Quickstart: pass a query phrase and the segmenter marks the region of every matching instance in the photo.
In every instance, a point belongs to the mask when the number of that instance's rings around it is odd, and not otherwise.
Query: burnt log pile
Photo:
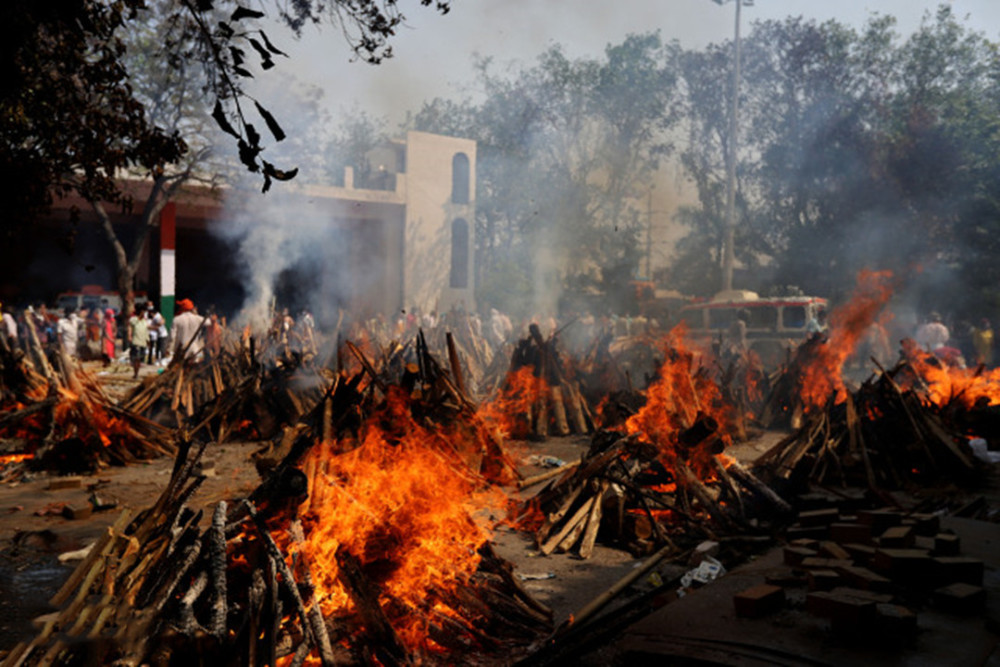
[[[7,482],[19,476],[27,469],[45,470],[63,473],[90,473],[108,465],[121,465],[176,453],[173,431],[118,406],[108,395],[97,378],[72,361],[60,346],[47,351],[40,345],[31,320],[27,318],[29,334],[23,349],[0,343],[0,456],[17,461],[14,469],[6,465],[2,475]]]
[[[467,664],[502,655],[506,661],[524,655],[553,629],[551,611],[528,594],[489,543],[488,535],[468,512],[472,493],[488,493],[513,467],[489,441],[490,429],[480,422],[450,373],[419,344],[424,359],[407,373],[405,383],[387,384],[359,348],[346,347],[365,368],[354,375],[336,374],[319,401],[288,431],[282,456],[247,499],[217,503],[209,517],[192,506],[191,497],[203,480],[198,463],[211,438],[207,428],[181,443],[169,484],[153,506],[135,516],[125,511],[51,601],[59,610],[32,641],[16,646],[4,664],[182,664],[188,662],[242,665],[304,664]],[[416,583],[406,584],[410,571],[419,575]]]
[[[932,400],[928,386],[914,360],[903,357],[894,367],[878,371],[854,390],[831,396],[822,408],[809,410],[791,407],[798,415],[799,427],[756,460],[753,468],[760,476],[776,486],[799,488],[805,483],[866,487],[873,490],[892,490],[950,481],[965,484],[975,483],[981,476],[981,466],[969,447],[969,439],[977,434],[975,428],[991,421],[989,405],[970,405],[956,395],[942,402]]]

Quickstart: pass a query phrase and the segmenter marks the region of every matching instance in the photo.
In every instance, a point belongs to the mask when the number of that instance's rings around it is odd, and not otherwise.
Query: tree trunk
[[[101,201],[90,201],[92,207],[98,217],[98,223],[110,245],[115,259],[116,281],[116,288],[122,299],[122,317],[126,322],[135,311],[135,295],[136,277],[141,259],[145,253],[151,230],[159,226],[159,216],[163,208],[177,190],[190,176],[189,170],[172,176],[157,176],[152,179],[152,186],[138,222],[139,227],[130,254],[126,250],[115,232],[111,219]]]

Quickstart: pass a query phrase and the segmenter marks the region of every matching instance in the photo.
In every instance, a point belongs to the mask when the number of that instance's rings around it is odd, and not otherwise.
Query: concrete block
[[[785,600],[784,590],[780,587],[768,584],[761,584],[739,592],[733,598],[735,609],[737,616],[748,618],[758,618],[779,610],[783,607]]]

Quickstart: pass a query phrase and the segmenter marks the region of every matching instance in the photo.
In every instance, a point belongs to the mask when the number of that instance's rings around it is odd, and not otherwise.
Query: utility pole
[[[651,283],[653,279],[651,267],[652,247],[652,236],[653,220],[652,197],[654,186],[651,185],[648,195],[647,206],[647,219],[646,242],[646,277]]]
[[[744,2],[751,6],[752,1],[742,0],[735,0],[735,22],[733,56],[733,72],[729,111],[729,130],[725,156],[726,166],[726,205],[722,265],[722,290],[731,290],[735,257],[735,204],[737,147],[738,143],[738,100],[740,84],[741,44],[740,36],[741,8]],[[713,0],[721,5],[727,0]]]

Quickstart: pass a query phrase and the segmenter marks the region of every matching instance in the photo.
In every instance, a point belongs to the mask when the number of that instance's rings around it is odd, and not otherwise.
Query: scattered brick
[[[807,557],[801,562],[799,566],[805,569],[835,569],[839,567],[851,566],[854,563],[849,559],[838,559],[815,557]]]
[[[917,513],[909,517],[915,520],[915,533],[919,536],[931,537],[937,534],[940,530],[940,519],[938,515],[932,514]]]
[[[808,589],[811,591],[830,591],[837,587],[842,583],[841,578],[837,571],[830,569],[820,569],[818,570],[812,570],[807,573]]]
[[[780,587],[768,584],[761,584],[739,592],[733,598],[735,609],[737,616],[749,618],[758,618],[779,610],[783,607],[785,600],[784,590]]]
[[[851,543],[847,543],[842,546],[849,553],[851,558],[856,562],[863,564],[869,563],[873,558],[877,548],[866,544]]]
[[[877,536],[882,534],[888,528],[901,525],[903,517],[898,511],[892,510],[881,509],[879,510],[862,510],[858,512],[858,522],[870,526],[873,535]]]
[[[958,582],[977,586],[981,586],[983,581],[984,567],[983,561],[973,558],[957,556],[958,557],[937,557],[933,559],[935,566],[934,578],[941,586]]]
[[[839,567],[837,572],[841,575],[845,582],[856,588],[868,591],[874,591],[881,592],[890,590],[891,586],[890,580],[864,567],[858,566]]]
[[[885,640],[892,638],[899,640],[908,641],[915,637],[917,630],[917,614],[904,606],[888,603],[876,604],[876,617],[874,630]]]
[[[835,508],[828,508],[808,511],[799,512],[798,517],[798,524],[803,527],[828,526],[839,519],[839,511]]]
[[[939,556],[956,556],[960,554],[960,539],[957,535],[949,533],[939,533],[934,536],[933,551],[934,555]]]
[[[879,548],[876,552],[871,564],[875,571],[887,574],[892,580],[907,583],[929,583],[934,573],[935,565],[927,551],[919,549],[899,549]]]
[[[88,503],[83,503],[81,504],[68,504],[63,507],[62,514],[65,518],[72,520],[80,520],[89,518],[92,513],[92,506]]]
[[[876,615],[876,602],[840,592],[815,591],[808,594],[806,600],[807,609],[811,614],[821,617],[831,619],[838,628],[845,629],[856,628],[863,624],[872,623]]]
[[[871,526],[859,523],[837,522],[830,525],[829,530],[829,536],[831,540],[843,544],[849,543],[868,544],[872,542],[872,531]]]
[[[935,606],[940,609],[958,614],[970,614],[980,612],[986,603],[986,591],[982,587],[964,583],[955,583],[935,590],[932,599]]]
[[[803,547],[787,546],[783,550],[783,556],[784,564],[792,566],[800,566],[804,559],[818,556],[818,552],[814,550]]]
[[[789,527],[786,531],[786,536],[789,540],[796,541],[800,539],[809,539],[816,542],[828,538],[829,530],[826,525],[810,526],[803,526],[796,524]]]
[[[852,558],[851,554],[843,547],[837,543],[832,541],[822,541],[819,546],[819,551],[821,554],[833,559],[848,560]]]
[[[887,528],[881,535],[878,541],[881,547],[892,548],[909,548],[914,545],[915,533],[912,527],[903,525]]]
[[[66,477],[57,477],[51,479],[47,488],[49,490],[72,489],[81,488],[82,484],[82,478],[78,476],[70,476]]]

